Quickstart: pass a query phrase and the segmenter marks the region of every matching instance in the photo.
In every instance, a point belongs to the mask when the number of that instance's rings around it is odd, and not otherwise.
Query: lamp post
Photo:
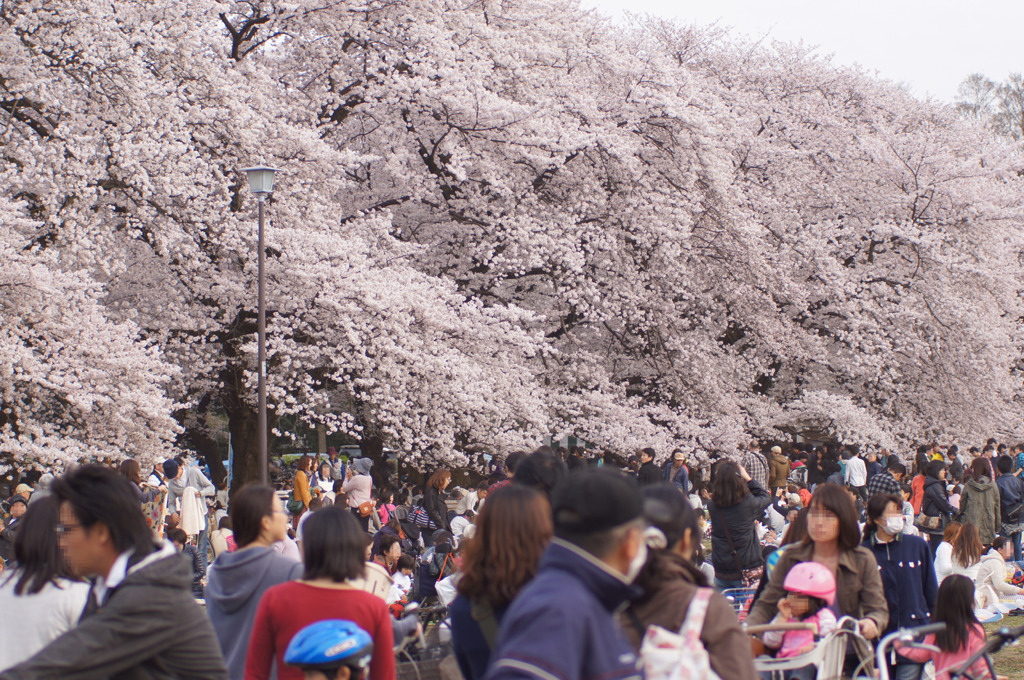
[[[268,443],[266,379],[266,325],[264,222],[265,204],[266,198],[272,193],[274,176],[277,169],[268,167],[258,166],[242,169],[246,173],[250,191],[257,196],[258,204],[258,369],[258,446],[260,477],[260,484],[268,484]]]

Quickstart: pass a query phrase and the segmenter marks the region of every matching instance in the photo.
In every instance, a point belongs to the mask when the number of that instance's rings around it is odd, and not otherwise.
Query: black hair
[[[515,474],[519,464],[527,454],[521,451],[514,451],[507,456],[504,462],[505,469],[510,473]]]
[[[870,497],[866,508],[867,520],[864,529],[864,539],[866,540],[875,534],[878,528],[878,523],[890,503],[895,504],[898,511],[901,511],[903,501],[895,495],[880,493]]]
[[[98,524],[104,525],[109,532],[112,546],[118,553],[133,552],[134,559],[141,559],[156,549],[153,536],[144,516],[134,488],[128,480],[115,471],[99,465],[89,464],[76,468],[65,475],[54,480],[50,490],[61,504],[68,503],[76,520],[86,531]]]
[[[413,557],[407,554],[402,554],[404,555],[400,556],[396,564],[396,570],[409,569],[414,569],[415,565],[415,561]]]
[[[894,472],[906,475],[906,469],[905,465],[894,457],[893,457],[888,461],[887,468],[888,471]]]
[[[828,605],[824,599],[802,593],[798,593],[796,594],[801,595],[808,600],[808,610],[802,615],[801,620],[805,620],[810,617],[815,615]]]
[[[697,519],[697,514],[687,500],[673,484],[660,483],[643,488],[644,508],[644,515],[650,525],[661,531],[666,540],[665,550],[673,550],[689,531],[692,544],[696,554],[700,547],[701,533]],[[645,583],[652,583],[656,577],[657,565],[657,550],[652,550],[646,565],[638,577],[637,584],[643,588]],[[707,583],[706,576],[690,562],[686,562],[684,566],[691,580],[701,587],[705,587]]]
[[[935,644],[941,650],[947,652],[955,652],[965,647],[969,639],[971,628],[980,625],[975,615],[974,584],[967,576],[953,574],[945,578],[939,588],[932,618],[932,623],[945,623],[947,628],[935,634]]]
[[[1000,535],[995,537],[992,543],[991,547],[997,551],[1001,550],[1006,544],[1010,539],[1005,536]]]
[[[244,486],[233,495],[229,509],[229,514],[233,527],[234,540],[239,548],[250,545],[258,539],[262,530],[262,519],[273,513],[273,501],[276,493],[271,487],[254,483],[249,483]]]
[[[218,529],[224,530],[225,529],[233,531],[233,527],[231,517],[227,515],[221,517],[218,524]]]
[[[365,572],[364,558],[367,542],[367,536],[352,513],[346,508],[331,506],[312,513],[303,526],[303,548],[305,567],[303,579],[307,580],[326,579],[339,583],[362,577]]]
[[[60,521],[59,514],[60,504],[54,496],[48,496],[33,502],[19,521],[14,540],[14,557],[18,567],[9,575],[9,579],[17,579],[14,588],[16,595],[37,594],[49,583],[55,583],[57,579],[76,580],[60,548],[56,528]]]
[[[169,540],[174,543],[178,543],[184,546],[188,541],[188,536],[184,530],[179,528],[175,528],[168,531],[166,535]]]
[[[938,479],[942,470],[944,470],[946,466],[944,462],[940,460],[934,460],[927,463],[925,470],[926,472],[926,477],[930,477]]]
[[[1013,462],[1011,457],[1005,454],[1000,456],[997,458],[996,465],[997,469],[1000,474],[1009,474],[1013,468]]]
[[[552,490],[556,484],[568,474],[567,465],[554,455],[539,450],[523,458],[515,469],[514,483],[532,487],[540,491],[550,498]]]
[[[393,545],[402,543],[400,537],[392,534],[383,534],[378,546],[377,554],[383,555],[387,553]]]

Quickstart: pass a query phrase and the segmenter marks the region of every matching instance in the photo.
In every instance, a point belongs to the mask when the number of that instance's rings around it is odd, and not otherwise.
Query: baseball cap
[[[24,493],[31,494],[34,490],[28,485],[23,483],[16,486],[15,494],[20,494]]]
[[[684,461],[686,457],[686,456],[685,452],[681,451],[677,451],[673,454],[674,460],[680,461]]]
[[[177,476],[179,469],[178,463],[172,459],[168,459],[163,462],[162,467],[164,474],[168,479],[172,479]]]
[[[587,469],[570,474],[556,485],[552,493],[552,509],[555,531],[576,534],[591,534],[615,528],[642,517],[643,513],[642,497],[636,484],[618,472],[598,469]]]

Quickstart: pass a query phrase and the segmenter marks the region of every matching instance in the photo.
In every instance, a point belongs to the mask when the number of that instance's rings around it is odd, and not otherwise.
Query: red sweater
[[[353,621],[373,637],[374,646],[369,675],[370,680],[395,680],[396,674],[391,618],[384,600],[361,590],[324,588],[294,581],[277,585],[267,590],[260,601],[254,622],[246,661],[245,680],[268,680],[271,676],[272,663],[277,663],[277,676],[279,680],[303,680],[303,673],[298,668],[284,664],[283,657],[289,643],[294,635],[308,624],[327,619],[341,619]]]

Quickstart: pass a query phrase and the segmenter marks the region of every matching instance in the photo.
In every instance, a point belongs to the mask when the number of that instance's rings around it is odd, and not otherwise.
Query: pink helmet
[[[834,603],[836,591],[836,585],[834,576],[828,568],[816,562],[802,562],[793,566],[786,575],[784,582],[784,590],[822,599],[830,606]]]

